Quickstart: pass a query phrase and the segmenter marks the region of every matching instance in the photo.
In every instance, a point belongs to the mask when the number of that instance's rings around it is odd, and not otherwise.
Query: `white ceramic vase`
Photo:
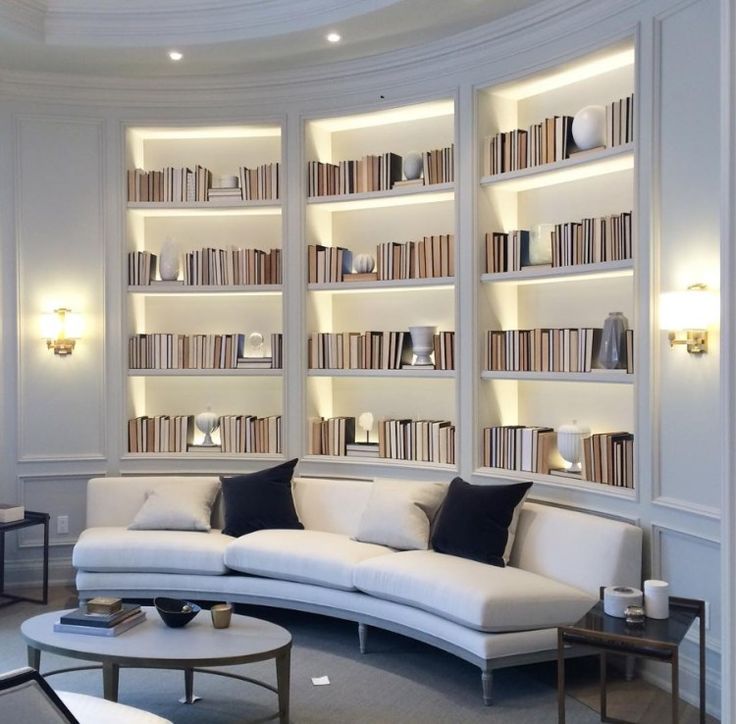
[[[409,326],[412,344],[412,350],[415,357],[413,365],[431,365],[432,361],[430,356],[433,351],[434,334],[436,333],[436,326]]]
[[[581,472],[582,468],[582,440],[590,434],[589,428],[579,426],[574,419],[572,424],[562,425],[558,428],[557,435],[557,445],[560,455],[566,463],[566,469],[571,472]]]
[[[620,312],[610,312],[604,323],[602,331],[598,356],[598,361],[601,367],[608,369],[616,369],[625,365],[625,332],[628,328],[628,321],[624,315]]]
[[[208,409],[207,411],[195,415],[195,424],[198,430],[204,435],[203,446],[215,446],[211,436],[219,425],[218,416]]]
[[[421,177],[423,169],[423,161],[421,153],[415,152],[408,152],[403,159],[403,172],[406,180],[415,180]]]
[[[167,237],[161,247],[159,255],[159,273],[162,281],[174,281],[178,279],[179,273],[180,260],[178,246],[171,237]]]
[[[353,262],[353,266],[356,273],[372,273],[375,267],[375,261],[373,256],[366,253],[355,255]]]
[[[578,149],[585,150],[605,145],[606,137],[606,116],[605,107],[601,105],[591,105],[583,108],[575,114],[572,125],[572,132],[573,138]]]

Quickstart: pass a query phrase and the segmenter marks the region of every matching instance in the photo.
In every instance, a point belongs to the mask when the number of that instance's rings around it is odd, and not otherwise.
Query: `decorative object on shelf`
[[[353,262],[353,266],[355,273],[364,274],[372,273],[375,268],[375,259],[371,254],[363,253],[355,256]]]
[[[365,432],[366,436],[366,443],[369,443],[369,436],[374,424],[374,415],[370,412],[364,412],[359,415],[358,420],[358,424],[361,429]]]
[[[175,281],[179,278],[180,264],[180,256],[178,247],[174,240],[167,236],[161,247],[159,258],[159,273],[162,281]]]
[[[628,605],[625,610],[625,617],[626,625],[633,628],[639,627],[643,627],[646,621],[645,610],[643,606],[637,605]]]
[[[643,596],[642,591],[635,588],[624,586],[609,586],[604,589],[603,594],[604,611],[607,615],[619,618],[626,618],[625,612],[628,606],[634,605],[638,606],[642,606]]]
[[[245,348],[245,357],[264,357],[264,338],[262,334],[258,332],[253,332],[246,337]]]
[[[233,609],[232,604],[226,603],[219,603],[212,606],[210,610],[213,627],[217,629],[222,629],[227,628],[230,626]]]
[[[82,323],[80,315],[72,313],[69,308],[61,307],[56,309],[51,313],[43,314],[41,320],[42,337],[46,340],[48,349],[53,349],[55,355],[62,356],[67,356],[71,355],[77,341],[81,336]]]
[[[579,426],[576,420],[573,420],[572,424],[561,425],[558,429],[557,434],[557,444],[558,450],[565,463],[565,467],[568,472],[575,473],[581,473],[583,452],[582,447],[582,440],[590,434],[590,428]]]
[[[201,610],[200,606],[194,603],[183,600],[164,597],[155,597],[154,602],[156,609],[164,623],[171,628],[179,628],[184,626],[190,622]]]
[[[412,350],[415,357],[411,367],[419,367],[434,368],[430,355],[433,351],[434,343],[434,337],[436,330],[435,326],[422,325],[420,326],[410,326],[409,331],[411,336],[412,346]]]
[[[581,109],[575,114],[572,125],[572,132],[573,138],[578,149],[583,150],[588,150],[596,147],[605,145],[606,135],[606,110],[604,106],[600,105],[589,105]]]
[[[644,604],[646,616],[653,619],[667,619],[669,616],[669,591],[670,587],[667,581],[651,579],[644,581]]]
[[[603,325],[598,356],[598,364],[605,369],[617,369],[625,366],[626,362],[625,347],[625,333],[628,328],[628,321],[622,312],[610,312]]]
[[[532,232],[529,247],[529,261],[530,265],[552,264],[552,235],[555,230],[555,224],[542,223],[537,225]]]
[[[421,178],[423,167],[423,157],[421,153],[412,151],[405,155],[403,161],[403,172],[406,180],[415,180]]]
[[[707,344],[708,328],[718,321],[718,296],[707,289],[706,284],[698,283],[688,287],[686,291],[663,293],[660,298],[659,316],[661,329],[668,330],[669,346],[685,345],[688,352],[694,354],[701,354],[707,352]]]
[[[207,411],[199,413],[195,417],[195,424],[198,430],[204,435],[204,439],[198,447],[219,447],[213,441],[211,435],[219,427],[219,417],[208,407]]]

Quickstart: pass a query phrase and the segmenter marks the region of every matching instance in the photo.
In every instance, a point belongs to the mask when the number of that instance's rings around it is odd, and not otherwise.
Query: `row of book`
[[[583,479],[617,487],[634,488],[634,434],[627,432],[611,432],[594,434],[582,440],[583,453],[582,468],[582,475]]]
[[[632,212],[623,212],[609,216],[594,218],[585,218],[578,222],[569,222],[555,225],[550,235],[552,267],[557,267],[631,259],[633,247]]]
[[[319,455],[371,457],[427,462],[454,464],[455,458],[455,428],[450,421],[398,419],[386,419],[378,421],[378,442],[355,443],[355,417],[344,416],[325,419],[318,418],[311,421],[310,430],[310,454]]]
[[[244,453],[277,454],[282,452],[282,427],[281,416],[272,416],[261,418],[251,415],[224,415],[219,418],[219,427],[221,444],[220,448],[223,453]]]
[[[246,356],[244,351],[247,334],[204,334],[190,335],[170,333],[133,334],[129,339],[129,369],[211,369],[262,368],[281,369],[283,363],[282,354],[283,346],[281,333],[271,333],[271,356]]]
[[[424,185],[431,185],[441,183],[449,183],[454,182],[455,151],[453,143],[450,146],[438,149],[422,152],[423,166],[423,181]]]
[[[532,372],[589,372],[597,366],[597,354],[600,344],[602,328],[537,328],[524,330],[492,330],[487,333],[484,351],[484,368],[491,371]],[[634,330],[626,330],[623,341],[626,372],[633,374],[634,344]]]
[[[184,284],[193,286],[210,285],[247,285],[282,284],[282,260],[281,249],[270,249],[266,251],[252,248],[233,248],[229,249],[203,248],[186,254],[184,261]]]
[[[273,416],[261,418],[251,415],[225,415],[219,417],[218,424],[222,430],[226,429],[227,445],[212,445],[194,444],[195,429],[194,415],[156,416],[139,416],[128,421],[128,449],[130,453],[172,453],[195,452],[237,452],[263,454],[277,454],[281,452],[281,416]]]
[[[483,441],[482,456],[483,466],[544,474],[549,474],[556,446],[556,433],[551,427],[512,425],[505,426],[495,426],[483,429]]]
[[[240,166],[239,171],[239,178],[241,194],[241,199],[245,201],[260,200],[278,200],[280,196],[280,166],[278,162],[259,165],[253,169]]]
[[[561,267],[630,259],[632,255],[632,211],[608,216],[585,218],[578,222],[568,222],[552,225],[542,225],[539,239],[535,239],[529,230],[513,230],[506,232],[494,232],[485,234],[486,273],[499,273],[517,271],[529,266],[544,266]]]
[[[391,190],[395,182],[402,180],[402,156],[391,152],[378,155],[366,155],[362,159],[342,161],[336,164],[317,161],[308,161],[308,196],[315,197]]]
[[[352,251],[343,247],[335,246],[314,245],[307,246],[308,283],[325,283],[342,282],[346,275],[350,275],[352,271]]]
[[[483,155],[486,173],[492,175],[514,171],[567,159],[574,144],[572,137],[572,116],[554,116],[544,119],[541,123],[533,124],[526,130],[520,129],[500,133],[484,138]]]
[[[310,369],[354,369],[395,370],[418,367],[412,365],[413,356],[410,333],[402,331],[369,331],[362,333],[358,332],[336,333],[312,333],[308,340],[308,364]],[[444,331],[434,335],[434,363],[428,367],[434,369],[449,370],[454,369],[455,358],[454,343],[454,331]]]
[[[607,129],[606,138],[608,146],[615,146],[634,142],[634,95],[633,93],[628,96],[613,102],[607,105],[606,112]]]
[[[422,240],[402,243],[396,242],[381,243],[377,246],[376,259],[377,280],[392,280],[449,277],[455,277],[455,239],[453,233],[425,236]]]
[[[128,202],[144,202],[187,203],[212,201],[224,199],[245,200],[274,200],[279,198],[280,188],[280,163],[267,163],[252,169],[240,166],[238,175],[240,186],[212,188],[212,172],[199,164],[192,169],[188,167],[166,167],[160,171],[155,170],[147,171],[138,168],[127,172],[127,194]]]

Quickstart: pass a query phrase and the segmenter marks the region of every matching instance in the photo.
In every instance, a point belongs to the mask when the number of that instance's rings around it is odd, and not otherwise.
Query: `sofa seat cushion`
[[[57,691],[58,696],[81,724],[99,724],[103,722],[107,724],[172,724],[169,720],[140,709],[88,695],[71,692]]]
[[[373,596],[417,607],[480,631],[499,632],[546,628],[575,622],[595,604],[596,598],[588,593],[551,579],[513,567],[499,567],[432,551],[406,551],[367,560],[356,565],[353,581],[357,589]]]
[[[235,539],[215,530],[208,532],[157,530],[130,530],[120,527],[98,527],[84,530],[73,549],[73,564],[75,568],[89,571],[108,572],[189,573],[195,575],[221,575],[228,572],[224,562],[224,553],[228,544]]]
[[[310,530],[262,530],[245,535],[230,543],[225,552],[225,563],[230,569],[247,574],[320,585],[343,590],[354,590],[353,571],[357,563],[378,557],[389,557],[394,552],[385,546],[359,542],[341,534]]]

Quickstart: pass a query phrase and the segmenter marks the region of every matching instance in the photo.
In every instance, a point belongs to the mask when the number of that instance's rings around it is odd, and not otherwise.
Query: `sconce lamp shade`
[[[684,291],[670,292],[663,293],[660,298],[659,320],[661,330],[706,330],[712,327],[717,323],[719,315],[718,304],[718,296],[701,285],[696,285]]]
[[[42,337],[47,343],[47,347],[53,350],[56,355],[65,356],[71,354],[76,342],[82,335],[82,321],[80,315],[71,313],[71,309],[59,308],[52,313],[42,314],[41,319],[41,329]]]

